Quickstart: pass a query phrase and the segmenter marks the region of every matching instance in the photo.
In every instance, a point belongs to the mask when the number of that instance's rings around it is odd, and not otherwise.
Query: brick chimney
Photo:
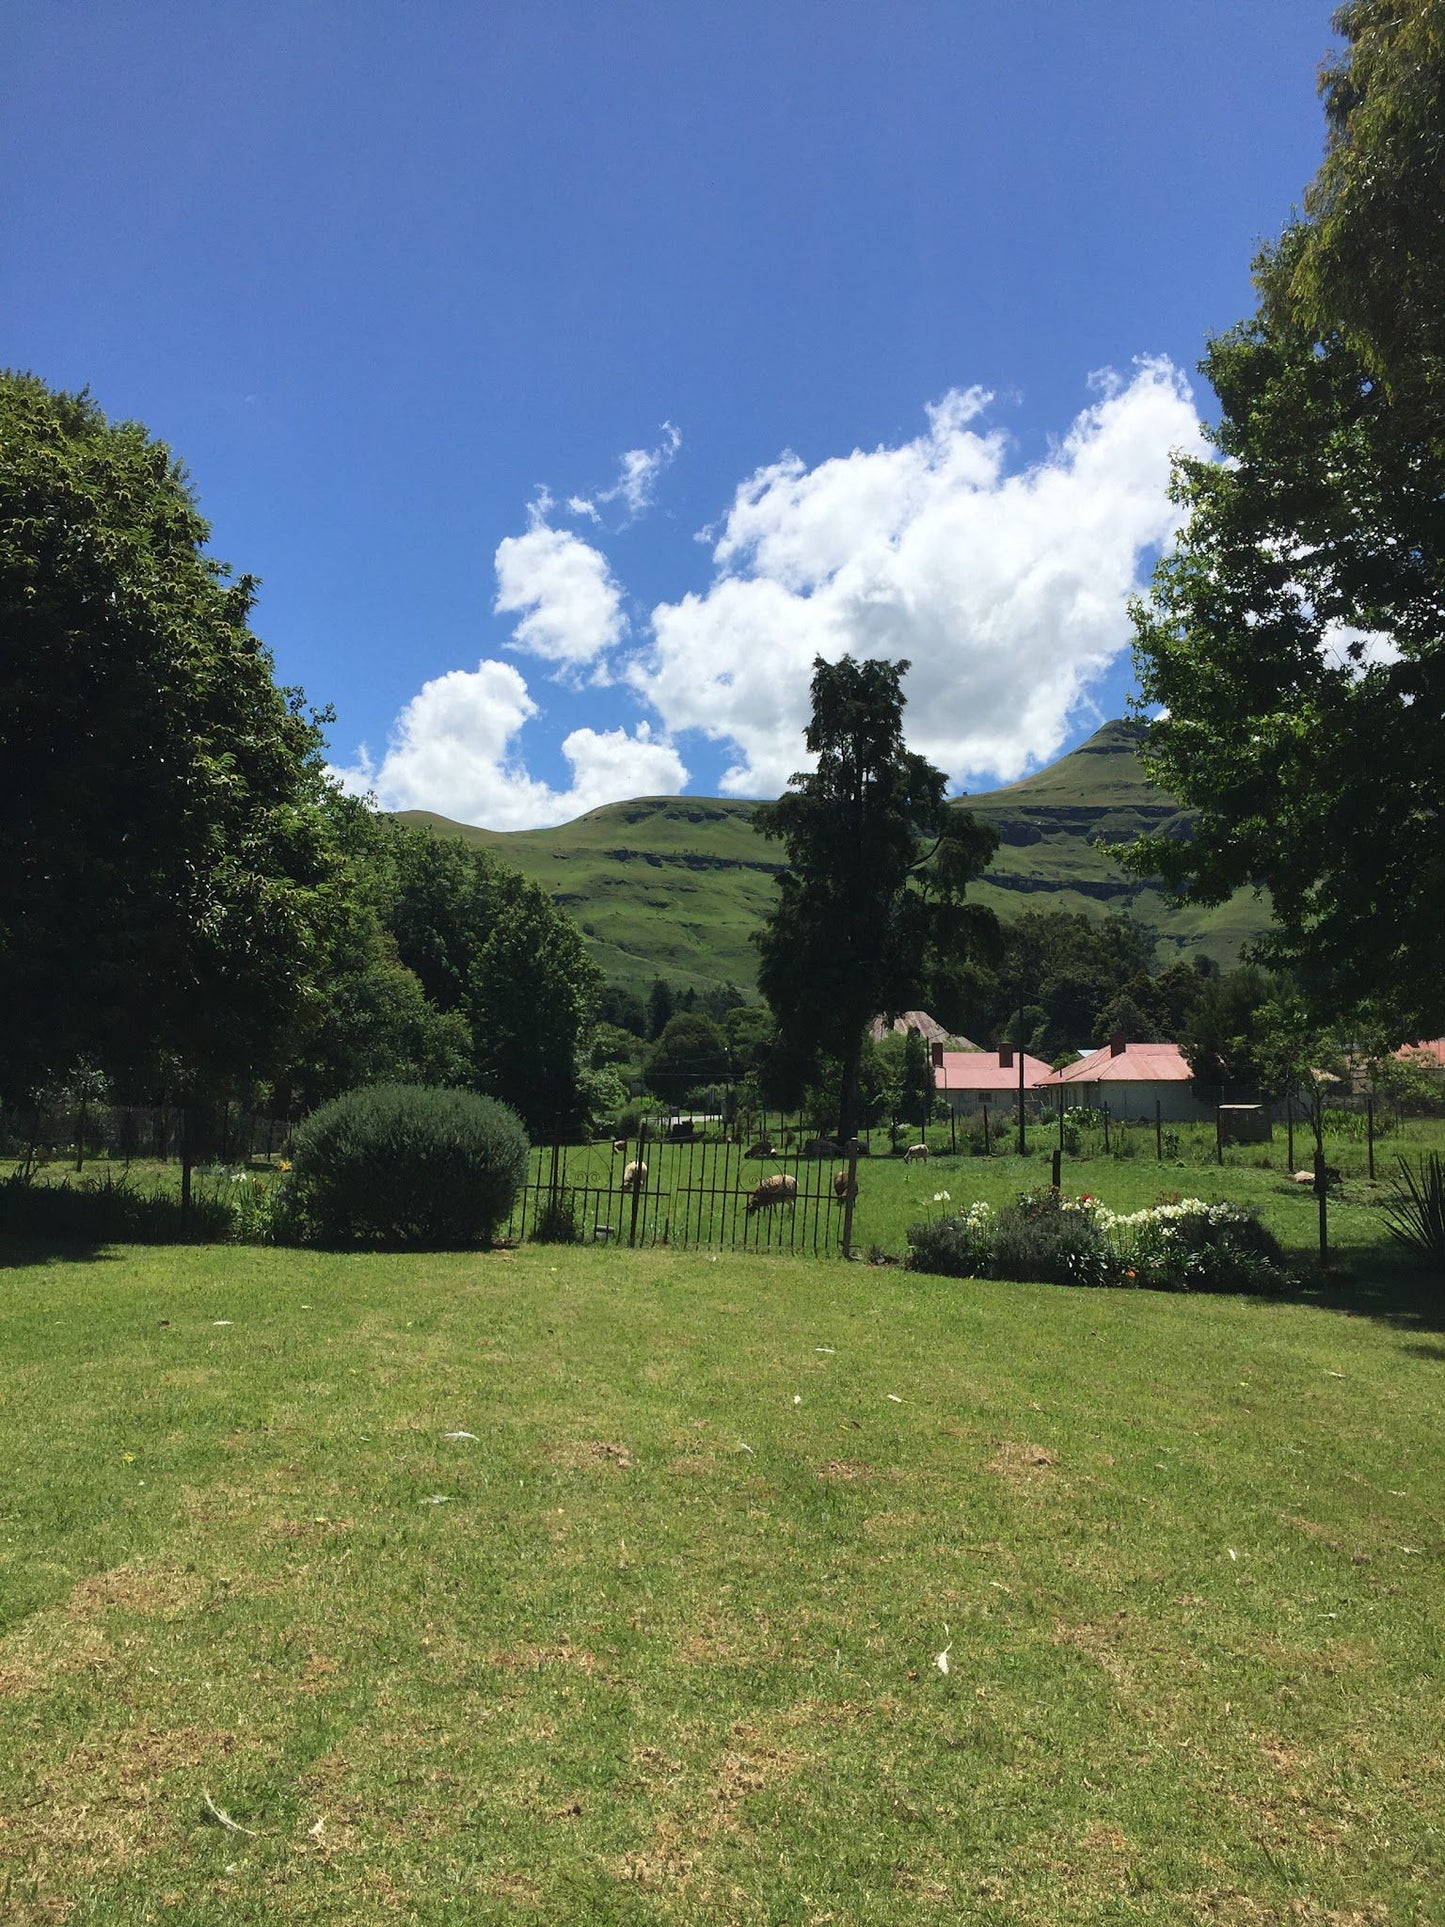
[[[1122,1030],[1115,1030],[1111,1035],[1109,1041],[1111,1057],[1117,1057],[1123,1054],[1126,1048],[1126,1038]]]
[[[942,1070],[944,1062],[944,1045],[940,1042],[934,1042],[931,1046],[931,1060],[934,1070]]]
[[[1001,1068],[1009,1069],[1013,1067],[1014,1059],[1012,1046],[1007,1044],[1001,1044],[999,1050],[999,1063]]]

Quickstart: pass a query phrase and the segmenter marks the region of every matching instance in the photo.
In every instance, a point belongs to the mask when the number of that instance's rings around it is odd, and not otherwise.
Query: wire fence
[[[39,1106],[0,1106],[0,1158],[31,1162],[62,1157],[82,1161],[103,1158],[113,1162],[179,1159],[186,1130],[186,1110],[176,1105],[48,1104]],[[193,1156],[198,1163],[244,1164],[253,1160],[269,1160],[286,1151],[292,1126],[289,1121],[235,1103],[193,1108],[190,1123]]]

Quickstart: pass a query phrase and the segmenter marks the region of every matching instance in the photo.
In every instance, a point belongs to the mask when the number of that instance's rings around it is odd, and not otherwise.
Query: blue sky
[[[1249,257],[1288,217],[1321,153],[1314,70],[1330,43],[1329,8],[1309,0],[953,0],[465,4],[22,4],[0,3],[0,358],[145,422],[186,461],[221,555],[264,580],[256,620],[283,678],[336,709],[332,759],[388,801],[516,828],[641,791],[773,793],[800,758],[808,665],[817,651],[909,656],[909,739],[972,789],[1017,776],[1121,710],[1129,684],[1124,599],[1168,533],[1167,449],[1191,443],[1209,396],[1186,389],[1207,334],[1249,311]]]

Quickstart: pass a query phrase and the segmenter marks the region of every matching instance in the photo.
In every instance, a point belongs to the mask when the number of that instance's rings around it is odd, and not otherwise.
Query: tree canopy
[[[25,1019],[6,1025],[0,1045],[0,1085],[15,1095],[82,1059],[130,1081],[144,1075],[190,1091],[254,1072],[284,1055],[311,1000],[337,872],[325,809],[320,729],[296,692],[277,688],[269,655],[248,625],[256,585],[206,554],[209,530],[171,453],[136,423],[110,423],[88,396],[56,393],[31,375],[0,373],[0,939],[0,1005]]]
[[[546,896],[465,844],[409,829],[338,793],[325,776],[321,723],[296,692],[276,687],[270,655],[249,627],[256,585],[207,554],[208,531],[180,465],[137,423],[110,423],[87,395],[57,394],[29,375],[0,374],[0,1001],[24,1019],[0,1029],[0,1098],[107,1082],[122,1099],[203,1100],[270,1087],[272,1101],[306,1108],[355,1085],[393,1080],[478,1086],[507,1100],[537,1129],[568,1129],[582,1113],[582,1070],[598,985],[575,926]]]
[[[1304,198],[1307,217],[1273,287],[1277,306],[1324,336],[1336,332],[1373,378],[1383,384],[1413,431],[1438,442],[1445,431],[1445,133],[1441,105],[1445,87],[1445,7],[1437,0],[1350,0],[1333,18],[1346,45],[1320,74],[1328,132],[1327,154]]]
[[[1196,812],[1193,840],[1143,837],[1128,858],[1193,902],[1218,903],[1243,883],[1269,890],[1275,919],[1260,961],[1292,971],[1321,1018],[1361,1007],[1400,1039],[1445,1028],[1445,981],[1437,965],[1445,917],[1445,440],[1438,432],[1440,306],[1428,294],[1445,284],[1441,0],[1363,0],[1337,16],[1351,49],[1326,75],[1332,148],[1308,201],[1313,212],[1256,263],[1259,313],[1212,343],[1202,365],[1220,401],[1214,440],[1223,461],[1177,460],[1173,491],[1187,518],[1177,546],[1159,565],[1149,599],[1136,610],[1138,670],[1144,704],[1163,707],[1142,748],[1147,769]],[[1397,274],[1404,276],[1409,325],[1385,326]],[[1367,212],[1378,189],[1396,214],[1376,233]],[[1369,297],[1342,292],[1373,280]]]
[[[757,938],[761,955],[759,984],[777,1019],[781,1042],[789,1055],[815,1062],[830,1055],[839,1063],[839,1133],[849,1139],[857,1129],[859,1067],[867,1024],[880,1011],[892,1014],[923,1003],[931,985],[998,941],[993,913],[964,901],[967,884],[983,871],[997,846],[996,833],[945,802],[946,776],[905,746],[902,724],[904,662],[857,661],[847,656],[832,664],[817,658],[811,687],[812,715],[804,737],[817,768],[792,776],[786,795],[755,813],[759,832],[784,842],[788,860],[771,914]]]

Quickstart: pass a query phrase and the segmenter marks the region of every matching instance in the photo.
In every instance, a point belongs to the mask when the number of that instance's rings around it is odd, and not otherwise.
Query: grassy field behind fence
[[[644,1241],[652,1242],[669,1223],[686,1229],[688,1242],[717,1248],[746,1238],[751,1246],[838,1246],[842,1209],[831,1197],[831,1176],[845,1161],[743,1160],[734,1146],[725,1163],[717,1145],[707,1147],[706,1181],[701,1148],[649,1142],[642,1149],[648,1168],[648,1196],[637,1221]],[[1312,1191],[1293,1182],[1282,1131],[1271,1144],[1229,1147],[1223,1167],[1215,1162],[1212,1127],[1189,1127],[1180,1134],[1179,1155],[1156,1159],[1153,1128],[1134,1127],[1111,1133],[1112,1154],[1102,1156],[1102,1135],[1085,1133],[1082,1156],[1064,1157],[1061,1182],[1069,1193],[1090,1193],[1117,1211],[1134,1210],[1176,1194],[1255,1205],[1298,1262],[1307,1262],[1317,1246],[1317,1213]],[[996,1206],[1049,1181],[1057,1131],[1036,1127],[1029,1133],[1030,1156],[948,1154],[947,1127],[935,1127],[929,1137],[936,1150],[925,1165],[882,1154],[861,1159],[852,1244],[856,1253],[902,1256],[909,1223],[983,1199]],[[1388,1257],[1381,1216],[1402,1152],[1414,1158],[1431,1149],[1445,1149],[1445,1120],[1417,1120],[1379,1142],[1375,1182],[1366,1179],[1364,1142],[1333,1131],[1328,1154],[1345,1175],[1329,1206],[1333,1261],[1346,1268]],[[580,1222],[588,1239],[601,1224],[622,1242],[632,1230],[631,1198],[620,1189],[625,1162],[638,1154],[632,1139],[624,1156],[607,1142],[565,1149],[565,1185],[576,1190]],[[826,1195],[800,1206],[796,1227],[785,1210],[745,1217],[746,1191],[761,1178],[780,1169],[800,1172],[804,1190]],[[141,1188],[174,1191],[178,1181],[176,1164],[96,1162],[86,1168],[92,1182],[127,1177]],[[234,1170],[200,1175],[199,1195],[228,1194],[235,1181]],[[531,1182],[546,1184],[551,1174],[551,1150],[538,1146],[532,1153]],[[37,1174],[44,1183],[75,1182],[64,1161],[55,1161]],[[251,1171],[246,1181],[266,1185],[277,1175],[273,1167]],[[687,1188],[716,1178],[718,1196],[702,1197]],[[1307,1141],[1300,1137],[1296,1165],[1308,1160]]]
[[[1441,1919],[1442,1448],[1445,1342],[1418,1314],[1348,1315],[1305,1304],[941,1282],[890,1269],[749,1256],[534,1247],[488,1256],[345,1256],[238,1248],[120,1249],[88,1260],[10,1250],[0,1282],[0,1916],[30,1923],[271,1922],[982,1923],[1425,1923]],[[975,1173],[1006,1192],[1016,1172]]]

